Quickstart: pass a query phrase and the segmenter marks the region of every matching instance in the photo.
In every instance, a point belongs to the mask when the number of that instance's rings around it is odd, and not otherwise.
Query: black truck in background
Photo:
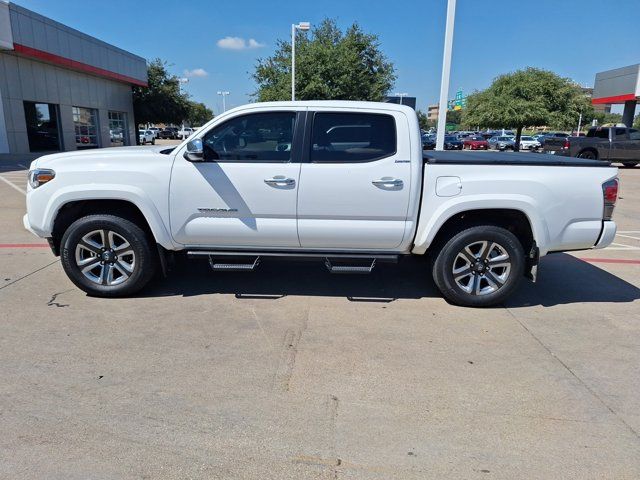
[[[561,138],[547,138],[544,144],[544,152],[558,155],[601,160],[620,163],[627,167],[633,167],[640,163],[640,130],[632,128],[615,126],[617,127],[591,127],[585,136]]]

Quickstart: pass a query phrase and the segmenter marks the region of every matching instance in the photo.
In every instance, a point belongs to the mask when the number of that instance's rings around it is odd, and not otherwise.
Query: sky
[[[390,93],[403,92],[416,97],[420,109],[438,101],[447,0],[397,0],[393,2],[374,0],[242,0],[238,1],[174,0],[155,0],[151,2],[127,0],[19,0],[15,3],[150,60],[158,57],[168,62],[171,73],[191,78],[184,88],[197,101],[203,102],[217,113],[222,111],[222,102],[216,91],[228,90],[227,108],[249,102],[256,86],[251,77],[257,59],[271,56],[279,39],[290,39],[291,24],[307,20],[316,25],[325,17],[334,18],[343,29],[357,21],[364,31],[378,35],[382,52],[396,65],[397,82]],[[457,5],[449,99],[460,89],[466,94],[488,87],[495,76],[529,66],[548,69],[586,86],[593,86],[595,72],[640,63],[639,0],[458,0]]]

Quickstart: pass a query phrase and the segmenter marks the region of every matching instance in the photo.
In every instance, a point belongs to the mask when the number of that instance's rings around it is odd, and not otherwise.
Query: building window
[[[109,120],[110,142],[110,146],[114,147],[128,145],[128,140],[126,120],[126,114],[122,112],[109,111],[108,114]]]
[[[72,107],[74,125],[75,129],[76,145],[78,149],[96,148],[99,147],[98,136],[97,111],[95,109],[91,109],[79,107]]]
[[[33,102],[24,102],[24,107],[29,147],[31,152],[52,151],[59,151],[61,148],[58,115],[58,106],[54,104],[39,103]]]

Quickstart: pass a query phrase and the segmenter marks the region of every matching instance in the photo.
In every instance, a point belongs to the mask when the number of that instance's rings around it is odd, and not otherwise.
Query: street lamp
[[[223,108],[223,112],[227,111],[226,110],[226,96],[230,94],[230,92],[228,91],[217,91],[217,94],[222,96]]]
[[[291,95],[292,102],[295,100],[295,39],[297,30],[304,31],[308,31],[311,26],[309,22],[299,22],[301,23],[291,25],[291,34],[292,38],[291,47]]]
[[[398,97],[399,97],[399,104],[402,105],[403,103],[403,97],[409,96],[408,95],[408,93],[395,93],[394,95]]]
[[[439,103],[439,112],[437,128],[436,145],[436,150],[444,150],[444,138],[446,126],[447,102],[448,93],[452,52],[454,25],[456,4],[456,0],[448,0],[443,59],[443,64],[441,82],[441,89]]]
[[[179,91],[180,95],[182,92],[181,88],[183,84],[185,84],[189,82],[189,78],[183,77],[178,79],[179,85]]]

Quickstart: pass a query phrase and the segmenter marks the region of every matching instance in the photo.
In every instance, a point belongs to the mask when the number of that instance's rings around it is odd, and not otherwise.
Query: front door
[[[407,220],[411,183],[411,155],[407,118],[400,112],[354,110],[350,112],[338,113],[319,109],[313,116],[310,139],[305,146],[305,160],[302,164],[298,200],[298,233],[302,247],[316,249],[393,250],[402,243]]]
[[[204,146],[204,162],[191,162],[179,155],[175,158],[170,187],[170,220],[172,235],[175,241],[185,245],[195,246],[241,248],[258,246],[279,247],[299,247],[296,224],[296,206],[300,169],[300,164],[296,158],[298,149],[294,141],[296,128],[303,128],[297,118],[304,115],[290,110],[271,110],[267,112],[239,113],[201,135]]]

